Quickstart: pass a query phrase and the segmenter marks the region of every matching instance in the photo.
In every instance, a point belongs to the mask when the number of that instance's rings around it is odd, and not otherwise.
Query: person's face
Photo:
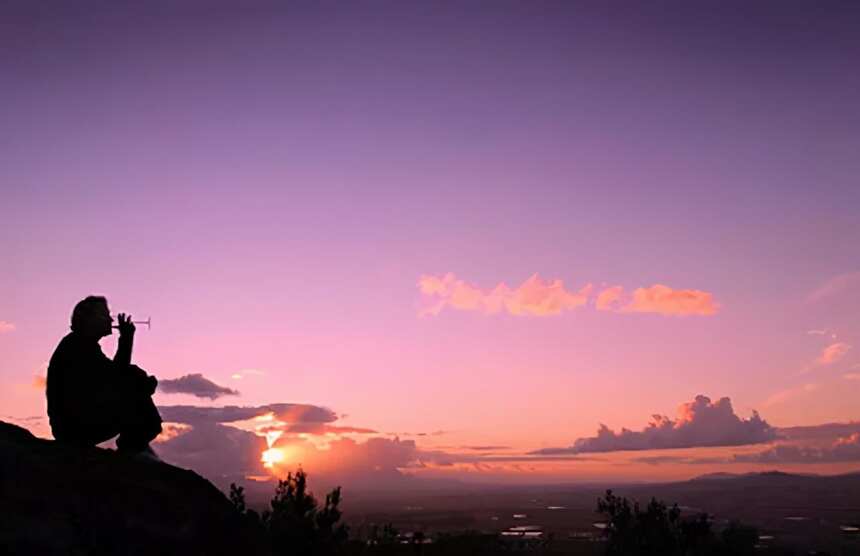
[[[112,334],[112,327],[113,319],[110,314],[109,309],[107,304],[101,304],[94,308],[91,318],[91,324],[92,332],[100,337],[110,335]]]

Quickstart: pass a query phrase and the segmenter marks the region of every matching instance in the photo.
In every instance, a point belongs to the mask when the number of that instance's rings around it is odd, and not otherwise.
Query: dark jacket
[[[59,440],[67,439],[74,440],[80,439],[83,430],[88,438],[95,429],[95,436],[104,436],[104,431],[114,426],[124,406],[133,392],[141,393],[148,396],[154,393],[156,380],[134,365],[118,363],[110,359],[103,353],[97,340],[72,332],[62,339],[52,355],[48,369],[46,390],[49,420],[54,437]]]

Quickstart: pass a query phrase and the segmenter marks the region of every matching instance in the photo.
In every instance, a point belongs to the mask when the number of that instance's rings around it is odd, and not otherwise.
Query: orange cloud
[[[842,359],[852,346],[849,344],[842,342],[836,342],[825,347],[820,356],[816,359],[816,363],[820,365],[828,365],[836,362]]]
[[[577,291],[568,291],[561,280],[545,281],[535,274],[514,290],[502,283],[486,291],[457,278],[452,272],[442,276],[422,275],[417,283],[425,304],[419,312],[422,316],[439,314],[445,307],[488,314],[508,313],[520,316],[542,316],[555,315],[584,306],[589,302],[592,290],[591,284],[587,284]],[[623,286],[613,286],[603,289],[595,298],[595,309],[607,311],[655,313],[665,315],[714,315],[719,308],[711,293],[698,290],[675,290],[660,283],[647,288],[638,288],[625,298]]]
[[[621,309],[625,312],[635,312],[654,313],[679,316],[698,315],[706,316],[716,314],[720,306],[715,302],[711,293],[699,290],[686,289],[682,290],[676,290],[661,284],[656,284],[648,288],[637,288],[633,293],[632,301]]]
[[[32,383],[33,387],[39,390],[45,390],[47,386],[47,380],[46,376],[39,374],[35,375]]]
[[[616,310],[621,300],[623,293],[623,286],[613,286],[608,288],[607,288],[598,294],[595,305],[598,310]]]
[[[16,327],[13,323],[6,321],[0,321],[0,333],[6,333],[14,331]]]
[[[613,286],[605,289],[598,294],[595,304],[596,309],[600,310],[627,313],[636,312],[678,316],[695,315],[700,315],[704,316],[716,314],[720,306],[715,302],[711,293],[703,291],[687,289],[683,290],[676,290],[662,284],[656,284],[647,288],[638,288],[633,291],[632,296],[625,297],[623,286]]]
[[[504,312],[519,316],[545,316],[554,315],[583,306],[587,303],[591,288],[590,283],[577,291],[568,291],[561,280],[545,281],[535,274],[513,290],[502,282],[490,291],[484,291],[459,279],[452,273],[448,273],[441,277],[425,275],[419,279],[418,286],[422,294],[429,303],[421,311],[421,315],[437,315],[444,307],[494,314]]]

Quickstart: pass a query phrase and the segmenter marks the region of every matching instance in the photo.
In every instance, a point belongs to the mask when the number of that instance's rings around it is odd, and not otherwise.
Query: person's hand
[[[119,313],[118,318],[118,327],[120,335],[121,336],[133,337],[136,329],[135,325],[133,324],[131,315],[127,315],[124,313]]]

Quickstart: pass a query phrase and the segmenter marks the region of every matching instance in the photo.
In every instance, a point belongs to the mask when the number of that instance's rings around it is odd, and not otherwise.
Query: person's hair
[[[91,295],[77,303],[73,310],[71,318],[71,327],[72,331],[81,330],[85,327],[87,322],[91,317],[97,307],[107,306],[107,299],[103,296],[95,296]]]

